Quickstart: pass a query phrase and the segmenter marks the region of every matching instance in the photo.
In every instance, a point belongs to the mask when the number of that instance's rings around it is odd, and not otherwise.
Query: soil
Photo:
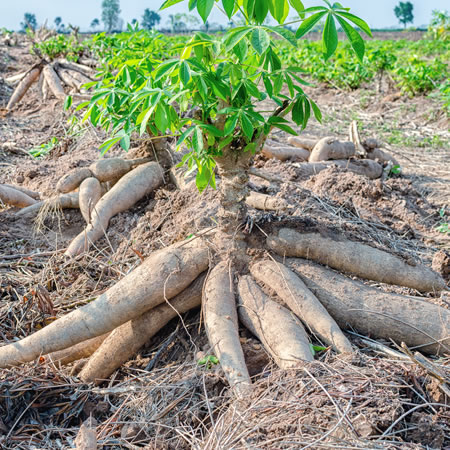
[[[239,404],[231,401],[221,368],[199,366],[196,361],[211,351],[203,332],[199,310],[186,313],[182,324],[174,319],[130,361],[114,374],[109,384],[98,388],[82,384],[76,377],[76,364],[65,368],[38,363],[0,372],[0,440],[1,448],[51,448],[72,447],[81,423],[91,415],[97,420],[99,445],[105,448],[248,448],[412,448],[448,448],[450,444],[450,418],[445,397],[425,370],[410,361],[390,359],[377,352],[350,329],[347,335],[360,350],[352,359],[335,358],[328,349],[317,354],[317,361],[299,371],[278,371],[258,341],[242,328],[241,340],[256,390]],[[255,252],[264,251],[264,234],[280,224],[311,228],[340,234],[431,266],[448,279],[450,236],[435,230],[448,212],[450,193],[450,159],[448,122],[430,98],[385,100],[364,89],[348,93],[320,86],[307,89],[326,113],[324,124],[310,123],[305,134],[320,137],[332,135],[345,139],[351,119],[357,117],[364,137],[377,137],[400,162],[403,172],[384,181],[371,180],[334,166],[314,176],[303,178],[298,164],[255,157],[255,166],[286,179],[285,184],[270,183],[252,175],[250,188],[285,199],[291,206],[280,214],[250,210],[247,226]],[[179,192],[167,177],[166,185],[111,221],[107,234],[88,254],[69,262],[60,254],[85,225],[79,210],[56,211],[35,221],[17,217],[15,208],[0,209],[0,333],[2,341],[10,341],[32,333],[70,310],[95,298],[136,266],[150,253],[216,225],[218,193],[209,188],[199,195],[194,185]],[[14,112],[0,119],[0,182],[19,185],[39,192],[42,198],[54,197],[57,180],[72,168],[86,166],[99,158],[104,133],[91,127],[73,128],[67,122],[69,116],[53,98],[42,104],[34,87]],[[7,49],[0,68],[2,78],[24,71],[33,62],[25,44]],[[41,159],[33,159],[27,152],[49,142],[55,136],[59,142]],[[6,103],[12,90],[0,79],[0,107]],[[377,284],[380,289],[418,295],[414,290]],[[141,154],[141,145],[136,142],[127,157]],[[448,359],[442,359],[438,366],[449,373]],[[273,137],[285,143],[288,136],[278,131]],[[113,149],[105,157],[123,155],[119,149]],[[398,133],[412,139],[395,142]],[[445,296],[434,301],[449,307]]]

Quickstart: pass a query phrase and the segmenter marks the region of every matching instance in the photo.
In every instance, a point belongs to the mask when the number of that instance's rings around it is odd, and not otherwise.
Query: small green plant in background
[[[218,358],[212,355],[206,355],[206,356],[198,360],[197,363],[199,366],[203,366],[208,369],[210,369],[214,366],[219,364],[219,362]]]
[[[38,147],[32,148],[33,149],[29,150],[29,154],[35,158],[39,158],[48,154],[59,142],[58,138],[54,137],[48,142],[42,144]]]
[[[444,207],[440,209],[439,213],[440,219],[441,217],[440,224],[436,227],[436,231],[446,234],[450,234],[450,228],[449,219],[446,213],[446,211],[445,207]]]

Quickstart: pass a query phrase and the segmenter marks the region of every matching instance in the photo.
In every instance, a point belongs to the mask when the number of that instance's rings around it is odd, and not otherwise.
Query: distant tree
[[[55,26],[58,33],[63,33],[65,30],[65,26],[62,22],[62,18],[59,16],[54,19]]]
[[[95,30],[98,26],[99,28],[100,22],[98,18],[94,18],[96,19],[93,19],[90,25],[91,28]]]
[[[407,2],[401,2],[394,8],[394,12],[399,21],[399,22],[403,24],[405,28],[408,23],[413,23],[414,18],[413,11],[414,7],[412,3],[409,1],[405,1]]]
[[[102,20],[105,26],[107,32],[111,32],[113,29],[119,25],[119,16],[121,11],[120,8],[120,4],[119,0],[102,0]]]
[[[145,29],[151,29],[155,27],[156,25],[160,23],[161,19],[160,15],[156,12],[152,11],[147,8],[144,12],[142,19],[142,27]]]
[[[37,27],[37,24],[36,15],[28,12],[27,11],[24,15],[24,22],[21,22],[21,27],[23,31],[26,31],[30,26],[34,31]]]
[[[132,25],[134,25],[138,22],[136,18],[133,18],[131,22]]]

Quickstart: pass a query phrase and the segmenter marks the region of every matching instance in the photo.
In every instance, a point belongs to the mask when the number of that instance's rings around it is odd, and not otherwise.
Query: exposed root
[[[23,97],[34,82],[38,80],[42,69],[43,68],[39,65],[31,69],[25,77],[21,80],[19,84],[15,90],[8,103],[6,109],[11,110]]]
[[[277,147],[270,145],[266,143],[262,149],[262,153],[267,159],[273,158],[277,159],[281,161],[291,160],[296,161],[307,161],[310,156],[309,151],[302,148],[287,146],[283,146]]]
[[[86,340],[106,333],[128,321],[138,317],[146,311],[174,297],[188,287],[194,279],[207,269],[209,262],[207,249],[195,242],[188,243],[183,246],[174,246],[155,253],[147,259],[137,268],[100,296],[94,301],[66,315],[33,334],[17,342],[12,343],[0,348],[0,368],[11,366],[30,361],[40,356],[70,347]]]
[[[255,264],[251,267],[251,273],[257,280],[271,287],[293,312],[321,339],[328,344],[333,346],[336,351],[343,353],[350,353],[353,351],[350,343],[334,320],[316,297],[305,285],[299,277],[285,266],[273,261],[262,261]]]
[[[93,177],[86,178],[81,184],[79,191],[79,204],[81,213],[87,224],[91,222],[93,212],[96,205],[100,199],[102,195],[102,187],[98,179]]]
[[[39,200],[40,198],[40,193],[33,191],[30,190],[21,186],[14,185],[8,184],[3,184],[0,186],[3,186],[17,190],[27,195],[35,200]]]
[[[21,208],[36,204],[36,200],[22,191],[9,186],[4,185],[0,185],[0,202],[7,205],[16,206]]]
[[[246,200],[247,205],[256,209],[263,210],[274,211],[278,211],[287,209],[290,205],[283,199],[279,198],[256,192],[251,191]]]
[[[302,136],[296,137],[297,136],[292,136],[288,138],[288,143],[293,146],[305,149],[309,151],[312,151],[313,149],[319,141],[320,139],[307,138]]]
[[[431,269],[419,264],[414,266],[389,253],[358,242],[350,241],[342,237],[335,239],[324,237],[317,233],[299,233],[291,229],[280,229],[277,236],[273,235],[267,239],[267,245],[281,256],[292,256],[306,258],[345,272],[364,278],[390,284],[409,287],[422,292],[438,292],[447,289],[445,281]]]
[[[365,159],[361,160],[340,160],[328,161],[313,163],[302,163],[298,165],[302,177],[308,177],[317,174],[333,165],[344,168],[360,175],[365,176],[370,179],[379,179],[382,175],[383,171],[383,167],[376,162],[369,159]]]
[[[55,97],[59,100],[64,100],[66,97],[61,81],[57,74],[51,65],[46,65],[43,70],[44,76],[47,83],[51,91]]]
[[[156,162],[151,162],[140,166],[130,172],[121,178],[98,202],[92,215],[91,220],[86,229],[77,236],[71,243],[65,253],[68,256],[72,257],[77,255],[88,249],[90,245],[102,237],[106,232],[110,219],[115,215],[132,207],[136,202],[156,189],[163,181],[163,173],[161,167]]]
[[[234,289],[234,275],[232,270],[225,262],[221,262],[211,271],[207,279],[202,303],[204,314],[206,331],[214,352],[219,360],[232,390],[238,396],[244,396],[248,390],[251,383],[240,342],[238,330],[238,322]]]
[[[84,179],[94,176],[89,168],[84,167],[80,168],[73,169],[64,175],[58,182],[56,186],[56,190],[61,193],[67,193],[72,191],[79,187]]]
[[[129,359],[165,325],[178,315],[200,306],[205,275],[201,275],[193,283],[169,302],[163,303],[115,329],[103,342],[91,357],[79,374],[79,378],[83,381],[100,383],[109,377],[112,373]]]
[[[239,296],[239,316],[242,323],[263,343],[265,348],[273,357],[278,366],[285,369],[297,367],[304,361],[313,361],[313,356],[308,337],[301,324],[290,311],[272,300],[267,296],[250,276],[240,277],[238,288]]]
[[[342,142],[332,137],[327,137],[320,140],[315,146],[311,152],[309,158],[309,162],[317,162],[331,160],[336,160],[347,159],[351,157],[355,156],[355,145],[351,142]]]
[[[69,194],[65,194],[49,199],[44,200],[33,204],[20,210],[15,214],[18,216],[26,216],[34,214],[38,214],[44,217],[47,217],[49,211],[62,209],[79,208],[79,193],[71,193]]]
[[[450,350],[450,311],[418,298],[384,292],[344,276],[324,267],[309,261],[298,259],[290,259],[286,261],[295,269],[309,289],[315,294],[331,315],[341,327],[351,327],[371,337],[389,340],[393,340],[399,344],[404,341],[409,348],[414,347],[421,351],[441,355],[448,354]]]

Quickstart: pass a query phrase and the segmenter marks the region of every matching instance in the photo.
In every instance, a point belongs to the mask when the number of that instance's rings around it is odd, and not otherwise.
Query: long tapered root
[[[54,96],[59,100],[64,100],[66,97],[61,81],[57,74],[51,65],[46,65],[43,70],[45,80]]]
[[[2,203],[7,205],[16,206],[21,208],[30,206],[36,204],[36,200],[20,190],[4,185],[0,185],[0,204]]]
[[[278,235],[272,235],[267,239],[268,247],[282,256],[292,256],[306,258],[359,277],[389,284],[408,287],[423,292],[438,292],[447,289],[445,281],[431,269],[420,264],[410,265],[398,257],[386,252],[361,243],[350,241],[342,237],[333,239],[323,236],[318,233],[299,233],[291,229],[284,228],[278,231]]]
[[[38,202],[36,202],[30,206],[23,208],[16,213],[17,216],[29,216],[41,213],[44,215],[46,211],[62,209],[74,209],[79,208],[79,192],[76,193],[64,194],[48,199]]]
[[[9,101],[7,105],[7,110],[11,110],[24,96],[33,83],[38,80],[42,69],[41,66],[39,66],[32,69],[21,81],[15,90]]]
[[[188,287],[191,282],[207,269],[209,262],[207,249],[195,243],[187,243],[183,246],[173,246],[155,253],[147,259],[137,268],[92,302],[66,315],[42,329],[20,341],[12,343],[0,348],[0,368],[6,367],[34,360],[38,356],[64,349],[84,341],[111,331],[124,323],[137,317],[148,310],[175,296]]]
[[[422,352],[442,355],[450,353],[450,311],[422,299],[384,292],[376,288],[370,287],[359,281],[354,280],[310,261],[292,258],[286,261],[299,275],[308,288],[314,293],[337,323],[344,328],[350,327],[366,335],[379,339],[392,340],[397,343],[405,342],[408,347],[417,349]]]
[[[276,146],[265,144],[262,150],[262,154],[268,159],[273,158],[283,161],[291,160],[296,161],[307,161],[310,156],[310,152],[302,148],[291,146]]]
[[[140,166],[123,176],[97,203],[91,216],[91,220],[86,229],[77,236],[71,243],[65,253],[68,256],[73,257],[78,255],[84,251],[88,250],[90,245],[102,237],[106,232],[110,220],[113,216],[130,208],[139,200],[153,191],[163,183],[163,172],[159,164],[152,162]]]
[[[238,287],[239,297],[239,317],[242,323],[262,342],[266,349],[272,356],[279,367],[285,369],[296,367],[304,361],[313,361],[313,356],[308,337],[300,322],[294,316],[291,312],[268,297],[250,276],[245,276],[240,279]]]
[[[93,177],[89,177],[82,182],[80,186],[79,193],[79,200],[80,210],[83,217],[88,225],[91,221],[92,215],[94,211],[96,205],[100,199],[102,194],[102,188],[99,180]]]
[[[257,280],[273,288],[277,294],[284,302],[311,330],[315,334],[326,343],[332,346],[337,351],[343,353],[348,353],[352,352],[352,347],[350,343],[334,320],[317,298],[306,286],[300,278],[293,272],[285,266],[274,261],[261,261],[251,266],[251,273]]]
[[[129,359],[165,325],[178,315],[200,306],[205,275],[201,275],[187,288],[168,302],[160,305],[146,312],[137,318],[130,321],[115,329],[101,344],[80,372],[79,377],[84,382],[94,381],[98,383],[105,380],[117,369]]]
[[[273,211],[277,211],[287,209],[290,205],[283,199],[252,191],[251,191],[246,200],[247,205],[256,209],[262,210]]]
[[[352,142],[343,142],[331,137],[327,137],[320,140],[315,146],[311,152],[309,159],[310,162],[317,162],[331,160],[336,160],[347,159],[355,155],[356,151],[355,146]]]
[[[233,284],[233,276],[232,269],[223,261],[213,269],[207,278],[203,300],[203,308],[205,319],[205,326],[210,343],[224,371],[230,386],[237,396],[243,396],[248,390],[251,383],[240,342],[238,330],[238,321],[236,307],[236,302]]]

